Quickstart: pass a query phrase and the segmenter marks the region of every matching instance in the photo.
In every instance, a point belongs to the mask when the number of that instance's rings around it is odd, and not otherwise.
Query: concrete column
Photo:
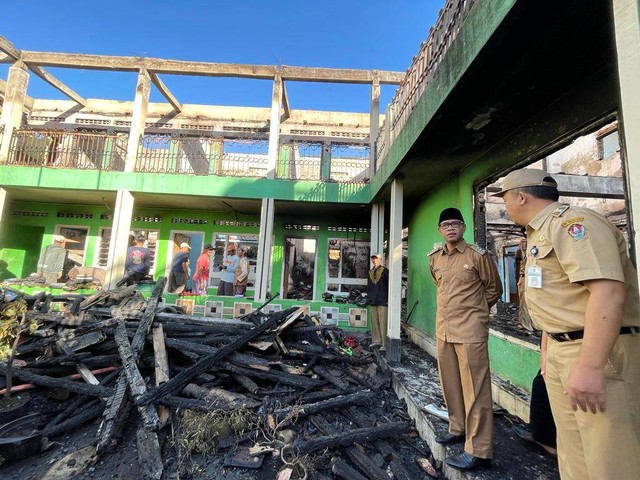
[[[254,300],[262,302],[266,301],[266,296],[268,289],[271,270],[271,260],[272,242],[274,218],[274,198],[264,198],[262,201],[258,253],[258,261],[256,273],[256,278]]]
[[[388,337],[387,359],[392,362],[400,362],[401,347],[400,332],[401,328],[402,258],[403,180],[397,177],[391,183],[391,196],[389,238],[389,250],[387,264],[389,271]]]
[[[118,190],[116,200],[113,216],[111,235],[111,239],[109,247],[105,285],[106,288],[115,288],[118,280],[123,277],[128,245],[129,234],[133,215],[134,197],[128,190]]]
[[[282,106],[283,83],[280,75],[276,74],[273,85],[272,100],[269,135],[268,156],[268,161],[267,178],[275,178],[279,147],[279,137],[281,110]]]
[[[331,172],[331,163],[332,151],[331,142],[324,142],[322,146],[321,159],[321,164],[320,181],[329,181]]]
[[[630,231],[633,235],[632,248],[632,253],[636,254],[639,237],[637,229],[640,224],[640,206],[635,206],[633,201],[640,201],[640,135],[640,78],[640,8],[638,0],[613,0],[614,21],[621,105],[619,111],[621,116],[620,129],[623,147],[626,153],[628,190],[629,194],[628,208],[631,225]]]
[[[7,82],[2,109],[2,114],[0,118],[0,123],[4,128],[4,132],[0,146],[0,163],[5,163],[7,162],[13,131],[21,126],[23,110],[27,93],[27,89],[29,77],[26,67],[23,62],[16,62],[9,70]]]
[[[379,70],[372,70],[372,81],[370,103],[370,171],[369,178],[373,179],[376,169],[376,141],[379,133],[380,99]]]
[[[127,154],[125,168],[125,172],[133,172],[135,168],[137,153],[140,139],[144,132],[145,124],[147,116],[147,110],[149,102],[150,88],[151,82],[149,74],[145,69],[141,69],[138,75],[134,104],[127,148]]]
[[[382,254],[384,245],[384,230],[385,210],[385,206],[384,202],[377,202],[372,204],[371,209],[371,229],[370,242],[371,254],[378,252]]]
[[[6,223],[4,220],[5,210],[8,204],[7,192],[5,188],[0,187],[0,239],[3,233],[4,228],[3,228]]]

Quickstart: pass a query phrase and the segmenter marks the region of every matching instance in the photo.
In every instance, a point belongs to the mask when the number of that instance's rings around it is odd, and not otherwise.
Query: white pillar
[[[388,337],[387,360],[394,362],[400,362],[401,346],[400,334],[401,328],[402,259],[403,197],[403,180],[397,177],[391,182],[391,194],[389,240],[389,252],[388,257],[389,279],[388,324]]]
[[[272,97],[269,137],[268,154],[268,163],[267,178],[275,178],[275,174],[277,166],[279,147],[279,137],[283,87],[281,75],[277,74],[274,79]]]
[[[124,272],[129,236],[133,214],[134,198],[132,194],[127,190],[118,190],[115,205],[112,224],[111,238],[109,248],[105,285],[106,288],[115,288],[118,280],[123,276]]]
[[[3,232],[1,231],[5,229],[3,228],[6,223],[4,220],[5,210],[6,207],[8,203],[7,193],[6,189],[0,187],[0,236],[1,238]]]
[[[9,70],[7,82],[2,109],[2,114],[0,118],[0,123],[4,128],[4,132],[0,146],[0,163],[5,163],[8,157],[13,131],[21,126],[23,110],[26,97],[29,75],[23,62],[16,62]]]
[[[384,202],[376,202],[371,205],[371,227],[370,242],[371,254],[376,253],[382,253],[384,248],[384,230],[385,210],[385,206]]]
[[[139,143],[144,131],[148,108],[151,82],[149,74],[145,69],[141,69],[138,76],[132,116],[131,125],[127,147],[127,153],[125,167],[125,172],[131,172],[135,171],[135,166]]]
[[[370,103],[370,175],[369,179],[373,179],[376,169],[376,142],[379,132],[380,100],[379,70],[372,70],[372,79]]]
[[[274,218],[274,198],[264,198],[262,202],[259,239],[258,250],[254,300],[262,302],[266,301],[266,296],[269,286],[269,282],[271,271],[271,260],[272,242]]]
[[[638,133],[640,129],[640,15],[638,0],[613,0],[613,10],[621,104],[620,109],[622,131],[628,168],[627,175],[629,194],[628,209],[633,228],[633,243],[637,257],[639,239],[638,232],[640,225],[640,205],[636,207],[633,200],[640,201],[640,137]]]

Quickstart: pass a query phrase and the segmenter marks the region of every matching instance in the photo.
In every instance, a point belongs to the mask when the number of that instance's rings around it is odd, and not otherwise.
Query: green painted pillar
[[[327,181],[330,179],[331,169],[331,142],[325,142],[322,147],[321,160],[321,164],[320,181]]]

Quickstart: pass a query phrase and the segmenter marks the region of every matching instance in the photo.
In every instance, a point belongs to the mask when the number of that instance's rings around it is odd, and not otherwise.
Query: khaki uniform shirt
[[[477,246],[468,244],[463,240],[449,253],[444,246],[429,253],[430,270],[437,288],[436,336],[441,340],[453,343],[476,343],[488,341],[489,310],[501,296],[502,286],[496,265],[489,253]]]
[[[636,272],[628,257],[626,243],[621,233],[602,216],[586,208],[572,207],[556,202],[543,209],[527,226],[527,267],[537,266],[542,268],[542,288],[529,287],[525,277],[527,305],[532,318],[537,327],[549,333],[562,333],[584,329],[584,318],[590,293],[581,282],[589,280],[606,279],[624,282],[627,291],[622,326],[640,326],[640,307]],[[531,250],[534,246],[538,249],[537,255],[533,255]]]

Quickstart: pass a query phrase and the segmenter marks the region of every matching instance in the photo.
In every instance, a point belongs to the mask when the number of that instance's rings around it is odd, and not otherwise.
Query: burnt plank
[[[161,385],[170,379],[169,371],[169,366],[165,343],[163,328],[162,324],[158,324],[153,327],[153,344],[154,354],[155,382],[156,386]],[[162,405],[158,409],[158,414],[160,421],[160,428],[162,429],[169,421],[171,416],[170,411],[166,406]]]
[[[139,400],[147,391],[146,384],[137,367],[135,355],[133,348],[129,342],[124,324],[124,321],[117,326],[115,333],[115,338],[121,358],[124,372],[125,372],[130,392],[135,401]],[[138,409],[144,421],[145,428],[151,431],[158,430],[160,422],[157,412],[154,407],[149,405],[139,405]]]
[[[327,448],[348,446],[357,443],[372,441],[382,438],[388,438],[399,434],[408,432],[410,428],[406,422],[392,422],[375,427],[355,429],[335,435],[323,436],[317,437],[307,441],[296,442],[294,446],[301,455],[312,453]]]
[[[212,366],[239,349],[258,336],[276,326],[296,309],[292,308],[272,315],[270,319],[263,324],[254,328],[234,341],[223,347],[215,353],[209,355],[194,365],[181,372],[164,384],[147,393],[139,402],[144,405],[150,403],[165,395],[172,394],[179,391],[196,376],[209,370]]]
[[[331,468],[332,472],[338,477],[347,480],[367,480],[366,477],[361,474],[355,469],[347,464],[345,461],[338,458],[333,458],[331,462],[332,467]]]
[[[298,416],[304,416],[313,415],[326,410],[358,404],[362,404],[371,398],[374,393],[368,390],[364,390],[353,394],[342,395],[319,402],[286,407],[274,411],[273,414],[278,422],[289,414],[295,411]]]
[[[358,448],[354,446],[348,446],[343,450],[351,462],[361,470],[369,480],[389,480],[388,474],[378,466],[363,452]],[[312,423],[317,427],[319,431],[325,435],[336,435],[340,432],[321,415],[311,416]]]
[[[106,387],[75,382],[71,380],[63,378],[56,378],[35,374],[27,370],[19,368],[13,368],[12,372],[14,376],[24,381],[40,386],[50,388],[60,388],[71,392],[94,397],[108,397],[113,393],[113,389]],[[0,373],[6,374],[7,370],[7,366],[4,362],[0,362]]]
[[[137,442],[138,460],[141,472],[144,478],[150,478],[159,480],[162,476],[163,470],[163,465],[160,446],[157,434],[155,432],[151,432],[141,426],[137,432]]]
[[[349,383],[343,379],[335,375],[326,368],[320,365],[316,365],[311,369],[320,376],[326,379],[330,382],[335,385],[342,390],[346,390],[349,386]]]

